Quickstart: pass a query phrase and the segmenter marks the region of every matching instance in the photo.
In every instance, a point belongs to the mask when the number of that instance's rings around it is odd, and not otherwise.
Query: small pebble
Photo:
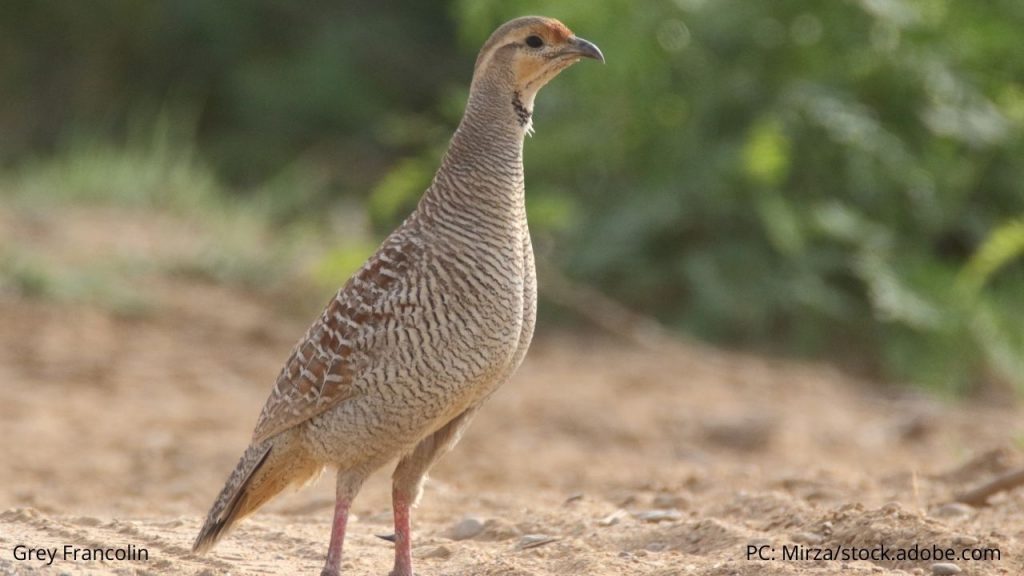
[[[973,513],[973,508],[966,504],[958,502],[950,502],[942,505],[935,510],[932,515],[939,518],[953,518],[967,516]]]
[[[952,563],[936,563],[931,565],[931,571],[934,576],[946,576],[960,574],[962,571],[958,566]]]
[[[622,519],[629,515],[624,509],[619,509],[609,514],[598,521],[598,526],[607,527],[615,525]]]
[[[971,536],[963,535],[959,535],[954,538],[953,543],[956,545],[964,547],[973,546],[977,545],[979,543],[979,539]]]
[[[517,544],[517,548],[522,550],[539,547],[559,540],[559,538],[541,534],[529,534],[523,536]]]
[[[465,540],[473,538],[480,534],[484,529],[484,522],[475,517],[466,517],[451,527],[449,534],[450,538],[457,541]]]
[[[569,496],[564,502],[565,506],[566,505],[583,500],[585,494],[581,493],[576,493]]]
[[[642,521],[652,523],[658,523],[664,521],[676,521],[682,519],[682,515],[678,510],[670,509],[659,509],[657,510],[651,510],[634,513],[634,517]]]

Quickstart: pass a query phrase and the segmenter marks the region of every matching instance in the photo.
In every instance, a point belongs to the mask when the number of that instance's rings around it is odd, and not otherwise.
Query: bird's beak
[[[572,55],[576,55],[597,60],[605,64],[605,59],[600,49],[594,44],[582,38],[575,36],[571,36],[567,42],[567,47],[563,50],[563,54]]]

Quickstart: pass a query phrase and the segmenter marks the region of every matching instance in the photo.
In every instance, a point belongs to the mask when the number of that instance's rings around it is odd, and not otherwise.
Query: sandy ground
[[[518,376],[492,399],[457,449],[436,468],[414,520],[416,568],[421,575],[642,575],[939,574],[948,569],[926,560],[783,560],[783,547],[825,548],[852,547],[998,549],[1000,560],[951,562],[964,574],[1024,574],[1024,489],[998,495],[983,509],[948,504],[952,494],[1024,463],[1015,443],[1024,433],[1020,407],[950,403],[847,377],[828,367],[789,363],[683,344],[643,350],[609,338],[548,331],[540,335]],[[244,522],[205,558],[188,552],[203,516],[244,448],[277,370],[312,315],[288,310],[282,303],[194,280],[161,278],[142,283],[153,308],[149,314],[125,317],[89,306],[0,297],[0,574],[315,574],[320,570],[330,528],[333,479],[329,475],[302,491],[284,496]],[[375,535],[391,533],[387,470],[370,480],[354,507],[343,567],[347,574],[387,574],[392,546]],[[148,560],[123,561],[19,560],[13,555],[18,544],[39,548],[137,548],[148,551]],[[774,560],[747,559],[749,546],[758,547]]]

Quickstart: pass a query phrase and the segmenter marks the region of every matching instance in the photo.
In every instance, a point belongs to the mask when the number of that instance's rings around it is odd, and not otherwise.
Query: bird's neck
[[[463,118],[452,139],[441,170],[457,166],[494,173],[505,177],[498,179],[501,185],[515,184],[514,180],[521,180],[523,168],[522,157],[524,139],[532,111],[523,104],[517,94],[510,90],[494,91],[483,94],[472,94],[467,105]]]
[[[513,91],[503,87],[474,82],[464,115],[432,184],[425,194],[421,206],[422,210],[435,211],[442,208],[451,212],[450,217],[466,217],[472,219],[474,225],[503,226],[519,222],[525,215],[523,155],[523,142],[527,127],[522,120],[523,114],[529,115],[524,103],[518,100]]]

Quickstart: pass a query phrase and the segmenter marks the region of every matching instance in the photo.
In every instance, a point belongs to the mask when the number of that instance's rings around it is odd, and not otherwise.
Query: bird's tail
[[[236,522],[255,511],[292,483],[307,481],[318,473],[318,468],[307,459],[291,454],[289,450],[274,446],[274,438],[261,443],[250,445],[231,474],[211,509],[193,545],[193,552],[201,554],[212,548]]]

